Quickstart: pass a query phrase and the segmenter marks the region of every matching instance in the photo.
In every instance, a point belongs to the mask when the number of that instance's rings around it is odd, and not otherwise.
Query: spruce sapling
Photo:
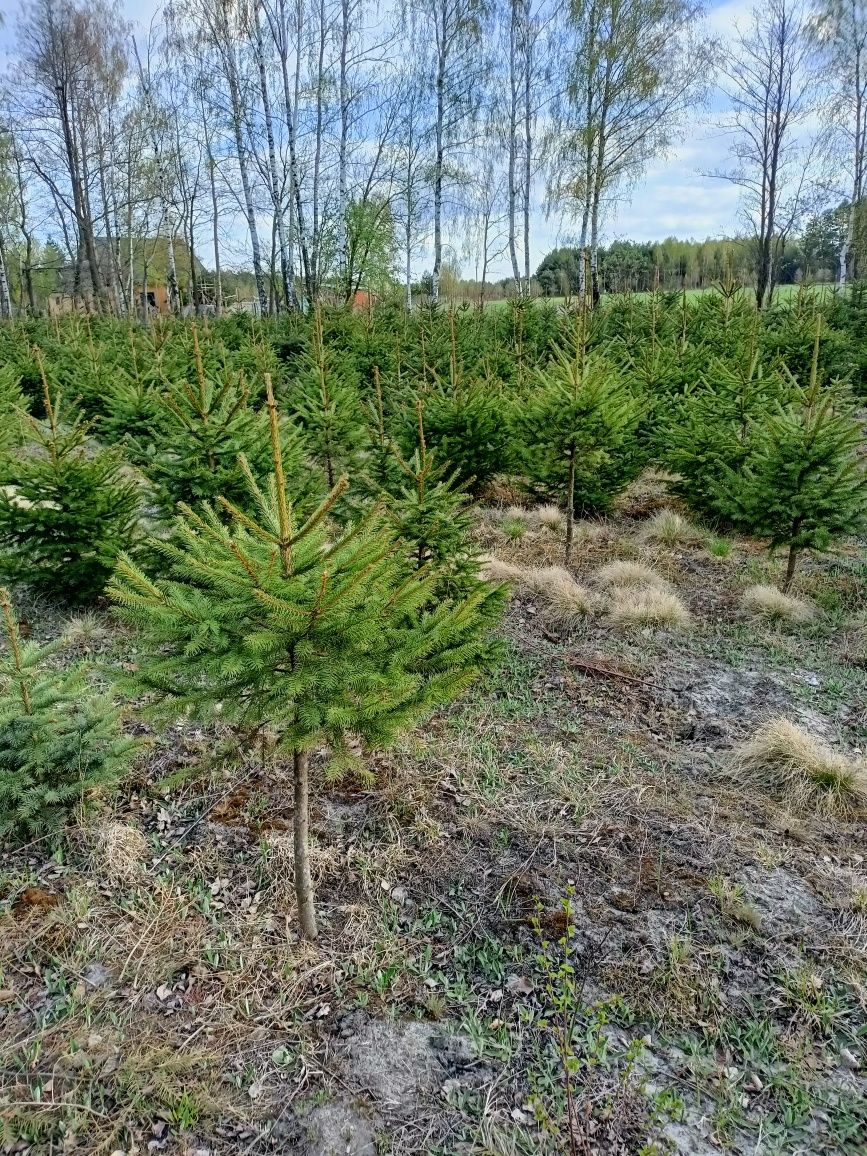
[[[327,349],[324,343],[321,310],[317,304],[314,315],[313,350],[305,369],[290,388],[289,401],[293,408],[293,416],[302,429],[310,456],[322,466],[327,490],[331,491],[342,473],[352,474],[357,464],[365,433],[361,402],[353,375],[339,360],[334,350]]]
[[[223,497],[218,501],[223,518],[207,503],[197,512],[182,504],[173,542],[158,544],[171,566],[170,577],[152,582],[127,558],[121,559],[110,591],[125,617],[140,630],[142,658],[135,680],[172,714],[185,707],[225,718],[255,734],[267,725],[280,749],[291,755],[293,765],[295,884],[301,933],[310,940],[317,934],[308,845],[309,751],[328,745],[334,771],[358,766],[357,744],[380,748],[423,713],[451,699],[473,679],[491,652],[487,631],[501,592],[482,585],[466,597],[437,605],[434,598],[436,569],[408,573],[403,546],[378,512],[336,539],[325,522],[348,486],[342,477],[309,519],[298,523],[285,480],[277,409],[270,380],[266,379],[273,473],[264,489],[258,485],[246,460],[240,459],[251,495],[250,514]]]
[[[817,329],[810,380],[806,387],[800,387],[790,373],[792,398],[765,418],[753,422],[749,440],[750,452],[740,471],[729,469],[724,474],[720,503],[723,512],[740,527],[758,536],[771,538],[771,547],[788,547],[787,566],[780,590],[787,593],[803,550],[825,551],[840,536],[857,533],[867,524],[867,469],[861,454],[863,431],[846,388],[837,381],[822,387],[818,370],[819,333]]]
[[[252,408],[242,374],[226,369],[221,380],[206,373],[197,328],[192,326],[197,381],[167,381],[158,402],[157,435],[149,449],[149,458],[144,467],[157,486],[166,513],[172,515],[178,502],[193,503],[221,495],[233,501],[243,501],[247,494],[246,482],[238,464],[238,454],[244,454],[255,475],[260,476],[267,472],[269,457],[268,424],[264,414]],[[287,465],[299,471],[302,463],[301,443],[284,427],[284,453]]]
[[[427,448],[421,399],[416,400],[418,444],[411,458],[406,459],[395,446],[395,457],[402,475],[400,481],[384,499],[399,538],[411,546],[413,566],[418,569],[432,565],[439,576],[436,591],[437,597],[451,597],[460,592],[466,593],[479,583],[479,553],[472,548],[470,505],[464,486],[457,483],[455,474],[436,462],[434,453]]]
[[[71,810],[94,792],[112,789],[129,761],[135,742],[121,735],[118,712],[108,699],[93,692],[87,684],[87,665],[79,663],[66,670],[59,670],[50,663],[63,641],[43,646],[22,639],[7,590],[0,588],[0,602],[7,647],[0,661],[0,836],[26,839],[38,836],[62,822]]]
[[[513,426],[516,452],[530,491],[543,500],[552,501],[566,509],[565,561],[570,563],[576,512],[590,513],[607,508],[614,496],[632,480],[642,465],[633,437],[641,415],[641,404],[633,397],[614,366],[587,351],[583,324],[576,338],[567,346],[556,351],[552,364],[544,371],[537,371],[537,388],[525,402],[519,402],[513,412]]]
[[[0,489],[0,570],[7,581],[27,583],[35,591],[71,604],[85,604],[100,596],[119,552],[130,547],[135,532],[139,500],[137,485],[123,474],[123,460],[115,450],[98,448],[88,443],[89,428],[78,414],[66,425],[58,396],[53,402],[44,383],[45,422],[28,418],[30,437],[22,452],[14,457],[15,483]]]

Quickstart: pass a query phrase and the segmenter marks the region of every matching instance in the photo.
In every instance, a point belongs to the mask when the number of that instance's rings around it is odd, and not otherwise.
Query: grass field
[[[774,303],[787,303],[797,298],[800,291],[825,299],[840,291],[838,286],[830,284],[819,284],[804,286],[791,284],[778,286],[774,293]],[[688,300],[695,300],[715,290],[711,288],[687,288],[685,293]],[[566,298],[562,297],[536,298],[541,302],[546,302],[556,306],[566,304]],[[627,295],[639,300],[646,300],[653,295],[648,292],[636,292]],[[504,307],[507,299],[486,302],[486,307],[493,308]],[[752,297],[752,290],[746,286],[743,292]],[[603,299],[609,299],[618,295],[604,294]],[[477,304],[477,300],[467,299],[469,304]]]

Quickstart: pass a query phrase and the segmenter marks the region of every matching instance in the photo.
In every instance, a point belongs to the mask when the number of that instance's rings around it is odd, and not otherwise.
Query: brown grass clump
[[[829,816],[850,817],[864,810],[867,805],[867,769],[814,737],[797,725],[782,717],[770,720],[734,752],[733,763],[736,775],[744,785],[756,786],[783,800],[795,811],[812,811]]]
[[[526,572],[524,568],[513,564],[494,555],[486,555],[481,558],[480,575],[483,580],[496,584],[500,584],[509,582],[516,583],[523,581]]]
[[[749,587],[743,592],[741,600],[745,609],[757,616],[776,622],[805,623],[817,617],[815,604],[782,593],[776,586],[757,584]]]
[[[684,517],[670,508],[664,508],[657,513],[641,528],[641,536],[644,540],[657,542],[667,546],[673,546],[692,543],[698,540],[701,536],[700,532]]]
[[[670,584],[656,571],[642,563],[621,560],[612,562],[602,567],[595,575],[596,580],[602,585],[621,589],[636,588],[655,589],[659,591],[666,591],[670,589]]]
[[[150,848],[146,838],[137,828],[118,822],[108,822],[98,826],[94,831],[97,857],[103,874],[111,881],[120,882],[132,880],[138,875],[145,860],[148,856]]]
[[[594,599],[590,592],[578,583],[565,568],[557,566],[527,570],[524,577],[524,584],[530,589],[539,594],[546,604],[546,616],[552,621],[565,625],[569,625],[590,615],[595,608]]]
[[[551,504],[547,504],[538,507],[534,512],[536,519],[540,526],[553,532],[558,532],[563,529],[565,522],[565,517],[563,513],[556,505]]]
[[[621,625],[636,625],[661,626],[675,629],[687,627],[691,620],[689,612],[677,595],[667,590],[652,586],[643,588],[623,589],[615,591],[609,613],[612,621]]]

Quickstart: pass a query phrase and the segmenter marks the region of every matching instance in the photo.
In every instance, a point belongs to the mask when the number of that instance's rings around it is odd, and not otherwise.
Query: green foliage
[[[511,455],[511,440],[508,425],[504,418],[504,396],[495,383],[484,381],[465,383],[460,382],[450,385],[439,384],[424,394],[425,429],[427,443],[437,454],[438,460],[448,464],[458,482],[477,493],[497,474],[509,471]],[[404,445],[408,440],[408,424],[404,435]]]
[[[27,583],[35,591],[74,605],[91,602],[101,594],[119,553],[132,545],[139,502],[137,485],[124,476],[122,459],[114,449],[101,449],[89,441],[87,426],[79,415],[74,415],[70,424],[64,424],[59,397],[53,404],[46,391],[44,401],[47,417],[45,422],[29,419],[29,441],[10,461],[16,482],[0,490],[0,569],[6,581]]]
[[[457,484],[454,475],[435,461],[435,455],[426,445],[422,405],[420,399],[417,405],[418,429],[418,445],[408,460],[396,449],[395,455],[402,476],[399,483],[386,496],[386,505],[399,538],[411,548],[411,563],[417,569],[432,566],[439,577],[433,594],[437,600],[471,592],[479,586],[479,553],[472,545],[470,504],[464,487]]]
[[[140,685],[172,701],[171,711],[191,705],[253,727],[267,724],[279,733],[281,748],[306,750],[329,742],[339,757],[346,753],[345,738],[351,731],[375,747],[389,741],[400,726],[459,691],[475,674],[487,650],[484,607],[494,596],[486,586],[464,601],[428,610],[437,569],[407,575],[404,551],[385,521],[376,515],[335,540],[325,520],[347,486],[343,479],[309,519],[298,526],[278,459],[265,490],[257,484],[246,461],[242,465],[257,514],[253,518],[225,499],[218,504],[231,520],[228,526],[207,503],[199,513],[182,506],[175,542],[158,544],[170,568],[170,577],[151,583],[127,556],[121,560],[109,592],[140,631],[148,659],[137,677]]]
[[[245,479],[238,465],[238,455],[244,453],[254,473],[260,476],[267,472],[269,457],[268,424],[266,414],[253,408],[243,374],[227,370],[218,377],[208,376],[200,352],[198,335],[194,327],[193,338],[196,355],[196,381],[167,382],[165,390],[154,398],[156,405],[155,421],[147,448],[136,442],[138,456],[156,486],[165,514],[172,514],[178,502],[195,503],[222,495],[233,501],[243,501],[247,493]],[[301,468],[301,447],[286,429],[286,455],[295,471]],[[133,384],[124,404],[136,407],[140,387]],[[115,405],[123,405],[122,399],[116,399]]]
[[[537,386],[528,398],[514,407],[512,421],[515,451],[521,472],[531,493],[582,515],[606,510],[615,496],[635,477],[643,463],[634,437],[642,412],[642,405],[636,400],[615,368],[597,353],[585,354],[581,337],[557,351],[549,368],[537,374]],[[573,481],[573,503],[570,503],[570,485]]]
[[[107,698],[94,693],[88,685],[86,667],[81,663],[63,671],[51,665],[61,643],[44,646],[22,641],[7,590],[0,590],[7,648],[0,661],[0,837],[24,840],[39,836],[63,822],[71,810],[94,793],[111,790],[127,765],[135,742],[121,736],[118,712]]]
[[[705,376],[695,388],[686,393],[661,433],[659,443],[664,464],[679,477],[673,488],[696,511],[713,519],[726,515],[720,497],[720,482],[727,472],[740,470],[750,453],[749,441],[755,427],[786,394],[788,382],[777,373],[765,373],[754,356],[745,369],[730,367],[717,358],[712,361]]]
[[[321,467],[327,490],[332,490],[341,474],[354,475],[365,436],[364,414],[354,374],[347,360],[324,345],[321,313],[317,306],[315,313],[312,348],[305,357],[303,367],[287,392],[294,419],[303,430],[308,453]]]
[[[0,368],[0,478],[5,481],[14,477],[10,459],[5,455],[19,444],[23,435],[24,400],[20,386],[20,376],[13,366],[3,365]]]
[[[784,590],[791,580],[798,554],[805,549],[824,551],[838,537],[859,532],[867,523],[867,471],[861,453],[863,431],[846,388],[838,382],[822,387],[817,370],[818,337],[811,376],[806,388],[791,379],[791,396],[764,418],[751,420],[747,438],[748,452],[740,469],[725,468],[718,501],[722,510],[739,528],[771,540],[771,547],[786,546],[790,552]]]

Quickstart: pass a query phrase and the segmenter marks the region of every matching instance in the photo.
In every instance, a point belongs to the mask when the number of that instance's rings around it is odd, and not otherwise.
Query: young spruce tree
[[[9,457],[14,469],[14,484],[0,488],[0,571],[6,581],[25,583],[37,592],[71,604],[86,604],[100,596],[120,551],[130,548],[135,532],[139,502],[138,486],[123,475],[123,460],[115,450],[98,448],[88,442],[89,429],[79,414],[66,424],[59,396],[52,402],[46,385],[44,395],[45,421],[29,418],[29,439],[22,452]]]
[[[255,475],[261,477],[267,472],[270,455],[267,417],[252,407],[242,373],[227,368],[213,376],[206,372],[196,326],[192,330],[197,380],[167,381],[158,401],[155,433],[143,466],[157,487],[165,513],[172,517],[177,504],[212,500],[221,495],[235,502],[243,502],[247,495],[246,483],[238,464],[238,455],[243,453]],[[284,425],[282,432],[286,465],[290,472],[301,471],[302,454],[298,437]]]
[[[87,684],[87,666],[80,663],[66,670],[55,669],[49,661],[62,644],[58,642],[44,646],[22,640],[7,589],[0,589],[0,598],[7,649],[0,659],[0,838],[14,837],[24,840],[38,836],[63,822],[69,812],[94,792],[113,788],[129,761],[135,742],[121,735],[118,712],[107,698],[94,693]]]
[[[327,491],[332,490],[341,474],[354,475],[365,438],[365,421],[354,373],[335,350],[325,347],[321,311],[317,304],[314,314],[313,347],[299,376],[289,387],[288,398],[293,418],[302,429],[309,456],[321,466]]]
[[[726,469],[721,482],[720,507],[741,529],[771,540],[771,548],[783,546],[788,548],[787,568],[780,589],[787,591],[795,574],[798,558],[804,550],[824,551],[840,536],[857,533],[867,524],[867,466],[862,455],[863,431],[846,387],[837,382],[822,386],[818,370],[819,336],[817,332],[809,384],[802,388],[790,374],[792,398],[765,418],[754,421],[750,434],[748,455],[740,470]]]
[[[439,577],[435,593],[438,599],[465,595],[479,585],[479,552],[472,546],[470,504],[465,485],[458,484],[455,473],[437,463],[435,453],[427,448],[421,398],[416,403],[418,445],[408,460],[394,446],[394,455],[401,474],[398,483],[385,493],[386,506],[399,538],[411,548],[411,564],[418,570],[433,565]]]
[[[558,349],[549,368],[538,373],[538,385],[527,400],[516,403],[512,420],[516,450],[529,490],[536,495],[555,502],[566,510],[565,560],[571,561],[575,513],[601,512],[636,475],[644,462],[633,437],[642,414],[642,404],[634,398],[616,369],[603,358],[587,352],[583,329],[567,347]]]
[[[137,682],[175,713],[180,706],[216,714],[255,731],[267,725],[292,759],[294,788],[294,872],[300,927],[304,937],[315,939],[317,930],[308,851],[309,751],[327,744],[335,770],[357,765],[357,743],[380,748],[421,714],[450,699],[471,681],[489,654],[490,607],[497,604],[501,592],[482,586],[465,598],[435,605],[436,569],[415,572],[407,566],[404,548],[378,513],[335,539],[325,521],[348,484],[343,477],[309,518],[299,524],[288,493],[283,468],[277,407],[267,378],[268,413],[274,471],[264,489],[257,484],[246,460],[240,460],[250,490],[252,515],[222,497],[219,504],[229,524],[207,503],[198,513],[182,505],[174,541],[160,545],[171,567],[170,577],[152,582],[127,558],[120,560],[111,591],[124,616],[139,628],[143,653]]]

